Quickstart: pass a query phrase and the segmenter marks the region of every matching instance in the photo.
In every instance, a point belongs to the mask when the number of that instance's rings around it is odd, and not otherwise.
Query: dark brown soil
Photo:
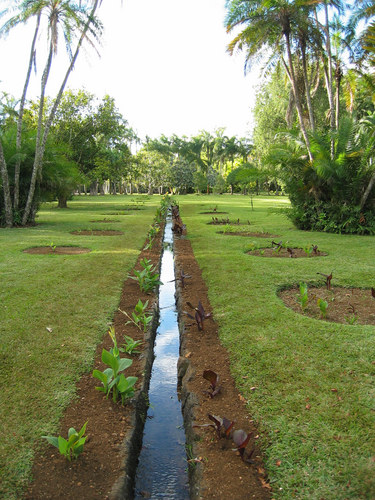
[[[70,463],[51,445],[36,453],[32,473],[34,480],[30,485],[25,496],[26,499],[43,499],[100,500],[112,498],[111,492],[116,482],[123,474],[125,457],[123,444],[126,436],[132,426],[135,409],[131,400],[125,407],[104,398],[103,394],[94,388],[101,383],[92,377],[92,370],[81,378],[77,385],[77,397],[66,410],[59,429],[59,434],[66,438],[70,426],[80,430],[85,421],[88,421],[87,430],[88,439],[85,444],[84,451],[76,461]],[[156,297],[141,293],[136,282],[128,278],[124,284],[119,308],[131,314],[139,298],[144,302],[148,299],[150,308],[155,301]],[[114,323],[118,345],[122,345],[124,333],[136,340],[145,340],[145,334],[131,324],[125,326],[127,319],[122,313],[116,312],[114,319]],[[125,374],[139,377],[136,388],[141,386],[145,363],[141,355],[134,355],[132,365]],[[106,368],[101,361],[102,348],[110,349],[112,345],[109,335],[105,335],[103,342],[97,348],[93,368],[102,370]],[[160,239],[151,251],[142,251],[138,261],[145,257],[152,260],[155,265],[159,260],[161,244]],[[136,269],[142,269],[137,263]],[[150,342],[145,342],[145,347]]]
[[[71,255],[76,255],[91,252],[91,249],[82,247],[64,246],[58,246],[54,247],[48,246],[44,246],[42,247],[34,247],[23,250],[24,253],[35,254],[48,254]]]
[[[71,232],[71,234],[83,236],[87,235],[92,236],[92,235],[97,236],[111,236],[122,235],[123,233],[122,231],[114,230],[79,230]]]
[[[283,248],[279,251],[269,247],[267,248],[260,248],[248,251],[248,254],[263,257],[288,258],[309,258],[327,256],[328,254],[324,252],[319,251],[318,249],[316,253],[306,253],[303,249],[299,248],[291,248],[292,252],[288,252],[287,248]]]
[[[249,226],[250,224],[251,223],[247,221],[245,222],[232,221],[226,220],[214,220],[216,221],[211,221],[206,224],[211,225],[222,225],[241,226],[245,225]]]
[[[220,234],[234,236],[254,237],[265,238],[276,238],[279,236],[277,235],[276,235],[264,232],[230,232],[218,231],[217,234]]]
[[[114,223],[119,222],[119,220],[111,219],[104,219],[106,218],[99,220],[92,220],[89,222],[96,223]]]
[[[252,438],[246,448],[247,453],[253,452],[252,457],[254,463],[251,465],[242,461],[231,439],[218,439],[214,427],[196,427],[185,420],[185,427],[188,439],[192,444],[193,456],[200,462],[190,466],[199,469],[190,471],[193,477],[201,476],[201,486],[191,492],[191,498],[214,499],[271,499],[270,488],[262,464],[261,454],[257,446],[257,429],[246,408],[246,402],[236,389],[230,370],[228,354],[218,340],[218,326],[212,318],[204,320],[204,331],[198,331],[197,324],[186,315],[180,317],[180,326],[182,330],[182,339],[180,365],[189,364],[183,380],[182,399],[185,414],[189,414],[195,425],[204,425],[212,422],[208,418],[208,413],[236,421],[234,429],[242,429],[247,433],[252,432]],[[191,279],[186,279],[184,288],[179,287],[179,310],[188,310],[187,301],[196,306],[200,300],[206,312],[212,312],[207,295],[207,290],[191,248],[190,241],[184,238],[175,240],[177,277],[183,269],[184,275],[190,275]],[[206,368],[214,371],[220,375],[221,392],[212,399],[203,392],[209,389],[210,383],[201,376]]]
[[[182,396],[186,411],[189,406],[186,400],[195,401],[189,412],[196,425],[210,423],[206,414],[210,413],[236,421],[235,427],[252,433],[252,438],[245,451],[252,452],[253,464],[244,463],[237,452],[232,450],[235,446],[231,439],[218,439],[212,427],[192,427],[192,420],[184,415],[187,434],[201,440],[193,443],[191,450],[194,455],[189,467],[193,472],[192,477],[195,481],[191,498],[240,500],[255,498],[261,500],[271,498],[270,487],[266,477],[257,443],[257,430],[246,408],[246,402],[236,388],[230,373],[228,354],[221,345],[217,334],[218,328],[213,319],[206,319],[203,332],[198,332],[196,326],[189,318],[180,316],[180,324],[185,323],[181,351],[181,359],[191,365],[185,375]],[[114,486],[117,481],[121,483],[127,456],[125,441],[134,427],[135,403],[130,402],[124,407],[104,398],[95,388],[100,382],[93,378],[90,372],[81,378],[77,385],[77,397],[67,409],[61,422],[59,434],[66,437],[69,427],[80,428],[88,420],[87,433],[89,437],[82,454],[75,462],[69,463],[59,454],[57,449],[49,445],[36,453],[32,474],[34,478],[25,495],[25,499],[59,499],[84,500],[130,498],[122,493]],[[177,273],[181,268],[189,276],[184,289],[179,289],[179,304],[183,310],[187,300],[194,304],[201,300],[207,312],[211,310],[205,285],[188,240],[182,238],[175,241]],[[127,278],[124,285],[119,307],[130,314],[139,299],[154,302],[156,298],[141,294],[137,282]],[[144,334],[132,325],[125,326],[127,318],[118,311],[114,319],[117,339],[120,345],[125,334],[137,339],[144,339]],[[211,400],[204,392],[210,384],[202,377],[203,369],[212,369],[220,375],[221,392]],[[133,364],[125,374],[138,376],[137,389],[139,389],[145,369],[143,358],[144,353],[134,357]],[[93,368],[104,369],[101,359],[102,348],[110,349],[112,343],[107,334],[97,349]],[[138,260],[148,257],[155,263],[160,257],[161,241],[150,251],[143,251]]]
[[[304,312],[296,298],[299,296],[299,287],[294,287],[282,291],[278,294],[286,306],[301,314],[318,319],[339,323],[356,324],[375,325],[375,298],[373,298],[370,289],[334,287],[329,290],[325,287],[309,287],[308,292],[309,302]],[[319,298],[328,302],[326,318],[323,318],[317,303]]]

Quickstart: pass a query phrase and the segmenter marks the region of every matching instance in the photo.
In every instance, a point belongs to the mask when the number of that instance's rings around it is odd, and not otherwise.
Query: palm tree
[[[83,1],[78,4],[72,4],[66,0],[45,0],[49,5],[48,23],[50,38],[50,46],[46,64],[43,74],[41,84],[41,91],[38,122],[35,159],[30,184],[29,192],[22,220],[23,225],[27,224],[31,211],[34,197],[37,178],[41,171],[43,158],[49,132],[51,125],[64,91],[68,79],[76,61],[83,42],[90,34],[96,37],[101,33],[101,25],[95,17],[95,12],[99,4],[99,0],[95,0],[89,15],[87,9],[81,5]],[[63,31],[66,44],[69,49],[76,32],[81,33],[73,55],[62,83],[47,120],[43,129],[44,96],[53,57],[57,50],[58,45],[59,25],[63,25]]]
[[[39,0],[23,0],[18,7],[19,13],[9,19],[0,30],[0,35],[7,35],[10,30],[22,23],[26,23],[31,17],[36,16],[36,24],[30,50],[30,54],[28,64],[25,81],[19,107],[18,115],[16,144],[17,154],[14,177],[14,197],[13,204],[14,210],[18,210],[19,200],[19,183],[21,159],[20,151],[21,149],[23,116],[26,97],[33,65],[35,63],[36,53],[35,48],[40,25],[42,11],[45,6],[45,4]]]
[[[232,0],[227,3],[229,10],[226,20],[227,31],[230,32],[236,28],[245,24],[245,28],[229,43],[228,50],[231,56],[236,49],[247,50],[247,63],[253,58],[264,51],[264,49],[274,48],[285,69],[291,85],[300,126],[310,160],[313,158],[303,116],[300,92],[297,84],[292,49],[293,40],[300,18],[308,14],[310,8],[308,2],[293,3],[286,0],[277,0],[270,2],[263,0],[250,1],[244,0]]]

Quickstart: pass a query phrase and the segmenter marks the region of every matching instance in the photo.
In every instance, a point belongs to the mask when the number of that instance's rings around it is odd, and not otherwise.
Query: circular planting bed
[[[291,247],[276,249],[272,247],[271,248],[267,247],[268,248],[258,248],[252,249],[247,252],[250,255],[265,257],[288,258],[308,258],[325,256],[329,255],[325,252],[322,252],[318,250],[314,252],[300,248]]]
[[[120,216],[118,215],[123,216],[129,215],[131,214],[121,211],[117,212],[111,212],[103,214],[101,215],[111,215],[111,216],[113,215]]]
[[[322,319],[328,321],[352,325],[356,324],[375,325],[375,291],[371,289],[337,287],[333,287],[329,290],[325,287],[310,286],[306,290],[306,297],[305,301],[301,300],[302,294],[299,287],[294,287],[285,289],[278,293],[279,296],[286,306],[301,314],[317,319]]]
[[[47,254],[70,255],[76,255],[91,252],[91,249],[82,247],[68,246],[55,246],[51,245],[49,246],[33,247],[23,250],[24,253],[35,254],[41,254],[45,255]]]
[[[78,231],[74,231],[70,233],[76,235],[89,236],[113,236],[125,234],[121,231],[115,230],[76,230]]]
[[[97,220],[92,220],[89,222],[94,223],[112,223],[121,222],[118,220],[113,219],[109,219],[103,218],[105,219]]]
[[[198,212],[201,214],[228,214],[228,212],[222,211],[207,211],[203,212]]]
[[[220,234],[234,236],[254,237],[265,238],[274,238],[278,236],[279,235],[274,235],[269,233],[263,232],[242,232],[238,231],[236,232],[232,232],[218,231],[217,234]]]

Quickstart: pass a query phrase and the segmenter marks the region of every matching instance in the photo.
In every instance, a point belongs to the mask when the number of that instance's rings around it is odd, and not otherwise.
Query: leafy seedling
[[[159,279],[159,275],[156,271],[156,266],[152,266],[151,260],[144,258],[140,263],[144,270],[140,271],[134,270],[135,276],[129,276],[129,278],[134,280],[138,282],[141,291],[147,293],[151,293],[157,286],[163,284]]]
[[[52,250],[52,252],[55,252],[56,250],[56,245],[52,242],[51,241],[50,247]]]
[[[375,288],[371,287],[371,294],[374,299],[375,297]]]
[[[135,307],[134,311],[131,316],[127,313],[119,308],[119,311],[125,315],[129,320],[126,324],[133,323],[138,329],[142,330],[142,326],[145,333],[149,324],[152,320],[153,316],[146,314],[148,305],[148,300],[143,304],[140,298]]]
[[[77,458],[82,453],[87,436],[85,437],[83,436],[85,432],[88,421],[82,426],[81,430],[77,432],[74,428],[70,428],[68,432],[68,438],[67,440],[61,436],[56,437],[52,436],[42,436],[42,438],[46,439],[49,443],[58,448],[60,454],[64,455],[66,459],[70,461]]]
[[[327,290],[330,290],[331,288],[331,282],[333,275],[333,270],[330,275],[325,274],[323,273],[317,272],[317,274],[324,276],[326,279],[326,284]]]
[[[312,247],[312,251],[314,255],[317,255],[318,253],[318,245],[313,245]]]
[[[358,318],[355,308],[352,304],[349,304],[348,310],[350,314],[349,316],[345,316],[345,320],[348,324],[353,325],[357,322]]]
[[[192,277],[193,276],[187,275],[185,274],[182,268],[180,271],[180,276],[178,278],[174,278],[176,279],[169,281],[172,282],[178,281],[182,284],[181,285],[183,289],[185,286],[185,279],[188,279]]]
[[[221,388],[218,384],[219,384],[219,375],[215,372],[211,370],[204,370],[203,374],[203,378],[204,378],[210,382],[210,390],[203,392],[206,393],[211,398],[212,398],[220,392]]]
[[[271,244],[272,248],[273,248],[279,253],[281,251],[282,247],[282,241],[278,242],[278,243],[274,241],[272,241]]]
[[[300,304],[303,311],[304,311],[308,304],[308,288],[306,283],[300,283],[299,288],[299,295],[297,296],[297,300]]]
[[[219,440],[222,436],[222,432],[225,437],[229,437],[229,436],[233,429],[235,422],[228,419],[224,417],[221,417],[210,414],[208,414],[208,418],[214,422],[214,426],[218,435]],[[211,425],[213,424],[209,424],[207,425]]]
[[[233,437],[232,437],[234,442],[237,447],[234,451],[238,451],[240,454],[242,460],[247,462],[250,463],[254,463],[250,460],[254,451],[253,449],[249,455],[245,458],[245,449],[252,435],[252,433],[247,433],[241,429],[233,432]]]
[[[328,302],[318,297],[317,304],[319,307],[321,314],[322,318],[326,318],[328,307]]]
[[[296,257],[294,249],[290,248],[292,247],[287,247],[287,252],[289,253],[289,257],[291,258]]]
[[[119,348],[120,352],[123,352],[131,355],[135,354],[139,354],[141,352],[137,349],[143,344],[143,340],[134,340],[132,337],[124,335],[124,342],[123,347]]]
[[[198,302],[198,307],[194,307],[190,302],[186,302],[186,303],[191,309],[195,310],[195,315],[193,316],[186,312],[184,313],[190,318],[195,320],[199,331],[203,331],[204,329],[204,325],[203,327],[204,320],[210,317],[211,317],[211,313],[205,313],[205,311],[201,303],[201,301]]]
[[[137,377],[127,377],[122,373],[120,373],[132,365],[132,360],[127,358],[120,358],[120,351],[117,346],[114,327],[111,327],[109,333],[114,345],[115,346],[108,351],[105,349],[102,350],[102,362],[110,367],[101,372],[100,370],[93,370],[93,376],[101,381],[103,387],[94,387],[98,390],[105,393],[107,398],[112,391],[113,402],[116,402],[120,396],[123,405],[126,399],[134,395],[134,386],[137,380]]]

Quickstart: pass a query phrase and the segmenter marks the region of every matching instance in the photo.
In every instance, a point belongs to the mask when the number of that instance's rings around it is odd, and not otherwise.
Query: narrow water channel
[[[152,371],[149,393],[149,408],[144,430],[142,450],[139,457],[134,498],[138,500],[144,498],[159,499],[184,500],[189,498],[188,487],[188,479],[185,446],[185,436],[180,404],[177,393],[177,363],[179,355],[179,333],[177,315],[175,303],[175,282],[171,282],[174,278],[173,241],[172,225],[171,218],[167,217],[164,239],[164,249],[161,266],[161,283],[159,294],[160,318],[160,324],[157,332],[155,346],[155,358]]]

